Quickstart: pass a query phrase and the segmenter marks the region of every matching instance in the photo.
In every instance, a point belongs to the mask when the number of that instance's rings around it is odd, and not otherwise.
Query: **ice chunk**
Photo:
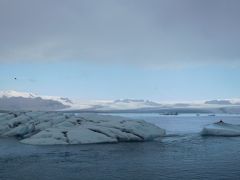
[[[81,144],[98,143],[110,143],[117,142],[117,139],[111,137],[106,135],[105,133],[101,133],[94,131],[90,130],[86,128],[80,127],[76,127],[78,128],[74,128],[67,132],[67,136],[70,144]]]
[[[240,136],[240,125],[235,125],[222,122],[218,122],[218,123],[211,124],[204,127],[201,133],[202,135],[219,136]]]
[[[80,113],[76,117],[73,113],[53,112],[19,112],[21,113],[1,115],[0,136],[17,136],[22,138],[21,143],[46,145],[53,144],[78,144],[101,143],[113,143],[125,141],[149,141],[164,135],[166,131],[152,124],[139,120],[130,120],[122,117],[106,115]]]
[[[33,124],[31,125],[20,125],[15,128],[13,128],[9,131],[3,134],[3,136],[23,136],[27,134],[32,132],[34,130],[34,126]]]
[[[67,141],[65,136],[63,132],[65,132],[64,130],[60,129],[53,128],[49,128],[49,129],[44,130],[40,132],[35,135],[34,135],[29,138],[27,138],[20,141],[23,143],[30,144],[45,145],[62,144],[67,144]]]

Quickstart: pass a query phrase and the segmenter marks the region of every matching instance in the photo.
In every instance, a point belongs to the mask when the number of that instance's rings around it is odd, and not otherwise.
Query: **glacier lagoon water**
[[[136,179],[140,180],[157,179],[219,179],[240,179],[240,137],[202,137],[199,133],[204,125],[212,123],[221,119],[227,122],[235,124],[240,124],[240,116],[235,115],[199,116],[193,115],[163,116],[156,114],[118,114],[116,115],[126,116],[135,119],[142,119],[155,124],[167,130],[167,136],[158,140],[153,142],[135,143],[103,144],[81,145],[75,145],[41,146],[25,145],[12,138],[0,138],[0,180],[53,180],[57,179],[62,180],[88,180],[97,179],[101,180],[114,179]]]

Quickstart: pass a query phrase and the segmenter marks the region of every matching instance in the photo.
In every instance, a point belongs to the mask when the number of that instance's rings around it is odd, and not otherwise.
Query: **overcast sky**
[[[234,0],[117,0],[39,0],[0,0],[0,89],[10,89],[32,91],[53,95],[59,95],[92,99],[139,98],[163,100],[169,99],[173,100],[239,97],[240,87],[238,80],[240,76],[239,70],[240,60],[240,0]],[[17,82],[12,80],[13,76],[19,77]],[[60,82],[58,77],[62,77]]]

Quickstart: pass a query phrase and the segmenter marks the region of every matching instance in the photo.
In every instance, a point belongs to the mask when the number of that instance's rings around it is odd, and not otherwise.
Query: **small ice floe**
[[[202,131],[201,134],[205,136],[240,136],[240,125],[236,125],[225,123],[221,120],[219,122],[205,126]]]
[[[121,117],[106,115],[90,114],[80,113],[77,117],[75,114],[60,112],[15,112],[13,113],[8,113],[0,115],[0,136],[14,136],[19,138],[21,143],[42,145],[63,144],[79,144],[102,143],[115,143],[120,142],[143,141],[150,141],[165,135],[165,130],[154,125],[141,120],[131,120]]]

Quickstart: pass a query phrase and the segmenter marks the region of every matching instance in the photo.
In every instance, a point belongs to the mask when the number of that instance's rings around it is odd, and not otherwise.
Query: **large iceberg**
[[[202,135],[219,136],[240,136],[240,125],[235,125],[222,122],[216,122],[218,123],[211,124],[204,127],[201,133]]]
[[[0,115],[0,136],[18,137],[22,143],[43,145],[58,144],[78,144],[101,143],[111,143],[135,141],[148,141],[165,135],[165,130],[162,129],[154,125],[141,120],[131,120],[117,116],[81,113],[79,114],[59,112],[12,112],[10,113],[5,113]]]

